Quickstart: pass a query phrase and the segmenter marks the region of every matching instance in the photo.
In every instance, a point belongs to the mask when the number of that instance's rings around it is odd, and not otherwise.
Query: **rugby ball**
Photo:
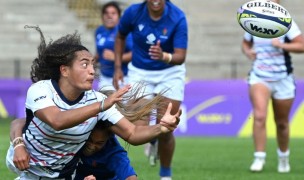
[[[283,35],[287,33],[290,28],[292,23],[292,19],[288,11],[282,6],[274,2],[267,0],[255,0],[244,3],[238,10],[237,15],[237,19],[240,25],[244,30],[253,35],[264,38],[275,38]]]

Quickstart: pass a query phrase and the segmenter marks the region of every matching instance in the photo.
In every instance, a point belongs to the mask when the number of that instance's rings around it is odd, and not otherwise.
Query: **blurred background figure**
[[[117,89],[119,86],[119,81],[123,81],[124,75],[121,69],[123,58],[123,52],[126,42],[126,38],[128,34],[132,33],[133,39],[133,45],[132,58],[131,62],[128,66],[129,70],[129,82],[134,84],[140,81],[145,82],[146,86],[143,94],[147,94],[164,92],[164,104],[171,102],[173,106],[171,113],[175,113],[180,109],[180,105],[184,98],[185,76],[186,72],[185,63],[186,54],[188,42],[188,28],[185,13],[170,1],[166,0],[147,0],[141,3],[134,4],[127,8],[123,15],[119,24],[119,28],[115,44],[115,64],[114,85]],[[158,137],[158,150],[160,157],[160,169],[159,174],[162,180],[171,180],[172,174],[171,167],[175,146],[175,139],[172,133]],[[157,114],[164,112],[164,108],[156,107]],[[157,124],[161,119],[157,116]]]
[[[248,82],[250,86],[249,90],[249,94],[253,109],[253,116],[254,120],[253,127],[253,137],[255,149],[254,156],[254,160],[250,168],[251,171],[257,172],[262,171],[265,163],[266,154],[265,150],[266,140],[266,121],[268,108],[268,104],[271,99],[274,114],[274,118],[276,126],[278,149],[277,148],[278,160],[278,172],[283,173],[287,173],[290,171],[289,158],[289,115],[296,93],[295,79],[293,73],[293,68],[291,60],[290,52],[297,53],[304,53],[304,39],[300,30],[296,23],[293,20],[291,28],[286,34],[278,38],[270,39],[261,38],[250,35],[249,33],[245,33],[242,45],[242,49],[244,53],[249,59],[253,61],[251,70],[249,74]],[[273,0],[273,2],[279,3],[279,0]]]
[[[2,64],[0,70],[2,78],[29,78],[32,59],[36,54],[36,45],[39,41],[39,37],[34,33],[23,28],[25,24],[36,25],[45,30],[46,37],[51,37],[55,39],[69,32],[77,31],[81,34],[83,43],[94,55],[96,50],[94,32],[101,23],[101,14],[100,7],[110,0],[46,0],[42,1],[30,0],[26,1],[14,0],[9,1],[0,1],[0,5],[2,14],[0,21],[3,26],[0,30],[0,47],[4,53],[0,54],[0,61]],[[176,0],[171,1],[181,8],[186,14],[188,22],[189,32],[189,47],[187,51],[187,58],[186,67],[192,71],[187,71],[187,76],[190,80],[195,79],[205,80],[210,79],[243,79],[247,74],[247,70],[251,64],[243,60],[243,56],[236,42],[242,41],[242,36],[243,30],[238,24],[234,17],[236,16],[236,11],[245,0],[224,1],[220,0],[208,1],[194,0],[190,1]],[[303,0],[293,0],[292,2],[282,1],[282,5],[286,8],[292,10],[292,15],[293,19],[301,19],[303,15],[302,8],[303,4]],[[301,55],[293,55],[294,63],[298,70],[294,72],[296,77],[300,78],[304,77],[304,67]],[[123,9],[135,2],[142,2],[142,0],[117,0]],[[299,27],[304,27],[304,21],[298,20]],[[225,7],[226,11],[218,11],[218,6]],[[221,48],[221,53],[217,50]]]
[[[114,47],[115,39],[117,32],[117,25],[119,21],[121,14],[121,10],[118,3],[119,2],[111,1],[103,5],[101,9],[101,17],[103,24],[96,29],[95,34],[96,54],[96,58],[98,61],[100,69],[99,82],[99,89],[108,90],[114,90],[113,84],[114,62]],[[131,59],[132,55],[132,39],[130,34],[127,38],[124,53],[122,59],[122,65],[121,67],[125,77],[124,82],[120,82],[120,86],[127,84],[128,63]]]

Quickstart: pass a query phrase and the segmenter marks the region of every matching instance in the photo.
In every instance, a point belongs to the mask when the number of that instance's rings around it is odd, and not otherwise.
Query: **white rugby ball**
[[[253,35],[264,38],[275,38],[283,35],[287,33],[290,28],[292,23],[292,19],[288,11],[282,6],[274,2],[266,0],[255,0],[244,3],[238,10],[237,15],[237,19],[240,25],[244,30]]]

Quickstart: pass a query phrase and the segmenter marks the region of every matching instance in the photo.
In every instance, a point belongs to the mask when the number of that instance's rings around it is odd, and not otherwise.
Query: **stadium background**
[[[183,142],[190,146],[194,143],[201,144],[198,149],[205,147],[215,148],[226,148],[225,153],[229,154],[229,146],[234,147],[235,140],[215,139],[211,137],[251,137],[251,109],[247,93],[246,76],[251,64],[241,52],[240,45],[244,31],[236,22],[236,11],[246,0],[171,0],[186,12],[189,28],[189,46],[186,63],[187,69],[187,80],[185,101],[183,105],[183,122],[175,133],[182,138],[177,140]],[[94,28],[100,24],[100,18],[98,6],[108,0],[0,0],[0,64],[0,119],[12,118],[22,116],[24,98],[27,88],[30,84],[29,75],[31,62],[36,55],[36,48],[39,42],[39,34],[35,31],[28,29],[24,29],[24,25],[39,25],[47,39],[56,38],[76,30],[81,33],[84,44],[94,53]],[[304,55],[293,54],[293,58],[298,89],[298,94],[291,115],[291,134],[292,138],[304,137],[304,107],[303,103],[304,97]],[[281,0],[281,4],[288,9],[293,18],[304,32],[303,8],[304,0]],[[246,171],[249,166],[252,148],[251,139],[237,140],[238,148],[244,148],[248,152],[245,156],[246,164],[238,164]],[[268,120],[268,137],[275,137],[275,131],[272,119],[273,113],[269,111]],[[204,157],[209,166],[204,168],[204,173],[214,173],[212,160],[208,161],[208,155]],[[1,122],[1,137],[8,137],[9,125]],[[293,148],[302,155],[304,149],[302,141],[294,140],[299,149]],[[141,2],[141,0],[119,0],[125,8],[131,3]],[[9,140],[0,138],[0,149],[3,153],[8,146],[3,146],[3,141],[6,145]],[[5,154],[0,153],[0,175],[3,168]],[[184,163],[187,159],[181,159],[185,152],[176,152],[181,154],[174,163]],[[209,175],[210,179],[223,179],[218,171],[214,171],[220,175]],[[279,179],[274,175],[262,176],[262,179]],[[186,136],[198,136],[202,139],[182,139]],[[271,140],[272,150],[275,150],[275,140]],[[145,174],[148,170],[139,170],[143,165],[139,165],[137,169]],[[303,173],[299,176],[295,175],[295,179],[303,178]],[[304,162],[299,160],[297,164],[303,166]],[[253,179],[258,179],[259,175],[254,175]],[[238,175],[242,175],[243,171],[238,171]],[[191,161],[190,166],[197,165]],[[243,179],[229,177],[228,179]],[[296,158],[304,159],[301,155]],[[199,163],[200,168],[205,166]],[[196,155],[192,160],[197,160]],[[230,168],[228,163],[226,170]],[[202,151],[195,151],[194,154]],[[148,175],[146,179],[151,179]]]
[[[236,20],[236,10],[246,1],[242,0],[235,0],[231,1],[219,0],[208,1],[194,0],[185,1],[181,0],[172,0],[184,10],[188,18],[189,30],[189,46],[186,63],[188,81],[186,87],[185,101],[183,105],[184,111],[182,124],[176,134],[181,135],[232,136],[251,136],[251,110],[247,95],[246,76],[251,64],[241,52],[240,45],[244,31],[238,24]],[[30,0],[24,1],[20,0],[0,1],[1,18],[0,39],[0,63],[0,117],[23,117],[23,101],[28,84],[31,61],[36,55],[36,48],[39,42],[39,34],[35,31],[28,29],[24,29],[24,25],[39,25],[47,39],[56,38],[76,30],[81,34],[84,43],[94,54],[94,30],[100,23],[100,13],[98,7],[108,0]],[[291,114],[292,136],[299,137],[304,137],[304,133],[296,127],[303,127],[303,97],[301,93],[303,92],[304,66],[303,55],[293,54],[294,58],[295,75],[298,81],[298,95]],[[283,0],[281,4],[288,9],[303,31],[304,27],[303,13],[301,8],[304,4],[302,0],[293,0],[288,3]],[[120,0],[123,8],[127,7],[130,3],[141,2],[141,0]],[[269,120],[270,129],[268,135],[273,137],[275,134],[273,121]],[[269,119],[273,118],[270,110]]]

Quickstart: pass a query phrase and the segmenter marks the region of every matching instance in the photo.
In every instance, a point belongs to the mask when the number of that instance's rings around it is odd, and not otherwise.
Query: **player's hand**
[[[28,169],[30,166],[29,167],[30,156],[28,152],[27,151],[25,146],[19,146],[14,149],[14,151],[13,162],[16,168],[17,168],[21,171]]]
[[[91,175],[89,176],[87,176],[83,179],[86,180],[96,180],[95,176]]]
[[[166,133],[171,132],[176,129],[176,128],[180,121],[181,109],[179,109],[177,113],[175,115],[171,115],[172,104],[171,101],[168,105],[166,112],[163,117],[162,117],[160,121],[161,129],[162,133]]]
[[[104,49],[103,54],[103,58],[107,60],[114,61],[115,56],[113,51],[108,49]]]
[[[151,59],[156,60],[163,60],[163,53],[162,49],[160,45],[160,41],[159,39],[155,45],[151,45],[149,49],[149,54],[151,58]]]
[[[107,110],[108,109],[114,105],[116,103],[122,100],[123,99],[123,95],[127,93],[131,88],[131,85],[127,85],[114,92],[106,98],[102,101],[105,101],[100,105],[102,106],[101,111]]]
[[[280,42],[279,38],[273,38],[271,41],[272,45],[277,48],[281,48],[282,43]]]

